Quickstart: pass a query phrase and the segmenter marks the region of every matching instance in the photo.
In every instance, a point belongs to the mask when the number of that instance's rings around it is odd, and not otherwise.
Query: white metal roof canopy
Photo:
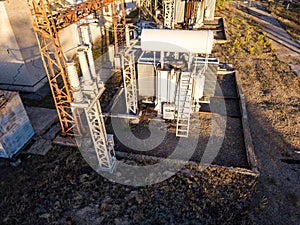
[[[141,35],[141,47],[143,51],[154,51],[177,52],[184,52],[205,54],[209,54],[211,53],[214,41],[213,36],[213,31],[209,30],[201,30],[197,31],[191,30],[169,30],[143,29]]]

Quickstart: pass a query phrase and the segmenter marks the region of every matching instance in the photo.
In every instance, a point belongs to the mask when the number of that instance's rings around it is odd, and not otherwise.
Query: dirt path
[[[266,33],[268,37],[272,40],[272,44],[275,48],[276,54],[280,60],[289,64],[292,70],[294,70],[296,74],[300,77],[300,47],[296,41],[289,35],[281,25],[278,20],[272,17],[272,15],[266,11],[260,2],[252,2],[251,7],[247,4],[242,4],[238,5],[239,9],[246,12],[251,15],[252,19],[261,26],[261,27]]]

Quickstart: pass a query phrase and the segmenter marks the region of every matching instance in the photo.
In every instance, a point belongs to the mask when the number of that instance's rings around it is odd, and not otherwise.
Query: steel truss
[[[136,73],[135,66],[134,53],[125,53],[121,55],[122,61],[122,67],[123,77],[125,96],[127,113],[131,113],[136,114],[138,106],[137,105],[137,98],[136,77]]]
[[[174,21],[175,5],[175,0],[165,0],[164,3],[164,27],[166,27],[172,29],[174,28]]]
[[[95,103],[84,109],[86,117],[88,121],[89,128],[92,139],[96,153],[98,159],[100,170],[108,171],[110,172],[114,169],[116,162],[113,140],[107,138],[107,135],[105,127],[104,119],[103,119],[101,107],[99,99],[97,99]]]
[[[58,12],[54,12],[51,10],[51,6],[48,0],[31,0],[31,7],[32,21],[34,30],[41,55],[45,71],[47,76],[62,130],[62,135],[74,135],[75,133],[80,135],[79,126],[77,120],[77,116],[71,113],[70,106],[72,99],[68,77],[66,71],[66,60],[63,53],[59,38],[58,31],[69,26],[83,18],[102,9],[105,6],[115,2],[115,0],[104,0],[100,1],[94,0],[90,0],[80,3],[75,6],[71,6]],[[124,1],[122,0],[123,17],[125,18],[124,9]],[[117,22],[113,24],[116,31]],[[118,49],[118,42],[116,42],[116,49]]]
[[[56,24],[56,20],[53,15],[49,3],[47,6],[41,2],[32,1],[32,5],[33,9],[32,11],[33,25],[35,33],[39,48],[42,58],[43,64],[46,72],[56,108],[61,126],[62,130],[62,135],[68,135],[73,134],[73,129],[77,127],[76,122],[74,119],[70,109],[70,103],[72,100],[68,78],[66,74],[66,65],[65,67],[66,60],[63,53],[57,33]]]
[[[90,131],[84,134],[78,141],[79,145],[86,145],[85,151],[89,152],[90,150],[95,151],[98,162],[97,170],[104,171],[112,172],[114,169],[117,162],[114,149],[114,143],[112,135],[107,135],[100,102],[100,98],[103,93],[105,89],[103,85],[93,91],[87,91],[83,90],[84,98],[83,102],[71,102],[72,110],[74,110],[82,113],[81,117],[85,122],[83,125],[83,129]],[[85,138],[87,138],[92,141],[92,146],[90,146]]]

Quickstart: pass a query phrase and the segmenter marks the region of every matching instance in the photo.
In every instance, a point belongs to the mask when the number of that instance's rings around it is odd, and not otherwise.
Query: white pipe
[[[73,96],[74,102],[82,102],[83,100],[83,95],[81,90],[80,83],[77,72],[74,61],[69,61],[65,64],[67,65],[67,70],[70,83],[71,88],[73,92]]]
[[[165,68],[164,67],[164,52],[162,51],[161,50],[160,57],[161,69]]]
[[[88,24],[84,24],[80,26],[82,34],[83,42],[85,45],[89,45],[90,43],[89,32],[88,28]]]
[[[86,47],[79,47],[77,50],[78,56],[83,78],[83,83],[84,81],[85,85],[91,85],[93,83],[89,68],[85,52],[86,51]]]
[[[94,60],[92,52],[92,47],[90,44],[89,47],[87,50],[88,63],[89,63],[91,73],[92,77],[96,79],[97,75],[96,76],[96,71],[95,67]]]
[[[130,45],[130,39],[129,28],[127,24],[125,27],[125,31],[126,45],[128,48]]]
[[[87,53],[88,61],[90,69],[91,74],[93,78],[96,78],[96,71],[95,67],[94,60],[92,52],[92,46],[89,35],[89,31],[88,28],[89,28],[88,24],[85,24],[81,25],[82,36],[84,45],[86,45],[88,46]]]

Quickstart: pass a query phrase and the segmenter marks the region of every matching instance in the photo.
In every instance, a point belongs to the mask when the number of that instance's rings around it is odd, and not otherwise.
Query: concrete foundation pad
[[[49,129],[43,136],[44,139],[49,140],[54,140],[59,133],[61,132],[61,128],[60,123],[55,123],[57,124],[52,125]]]
[[[47,152],[51,150],[52,146],[52,142],[51,140],[47,140],[42,138],[38,138],[33,144],[26,152],[27,153],[32,154],[43,155],[43,156],[47,154]]]
[[[58,136],[54,139],[53,144],[61,145],[64,146],[77,147],[77,145],[76,141],[74,137],[66,137]]]
[[[36,134],[38,135],[42,135],[44,132],[48,130],[57,119],[57,113],[55,109],[51,109],[36,107],[25,107],[25,109]]]

